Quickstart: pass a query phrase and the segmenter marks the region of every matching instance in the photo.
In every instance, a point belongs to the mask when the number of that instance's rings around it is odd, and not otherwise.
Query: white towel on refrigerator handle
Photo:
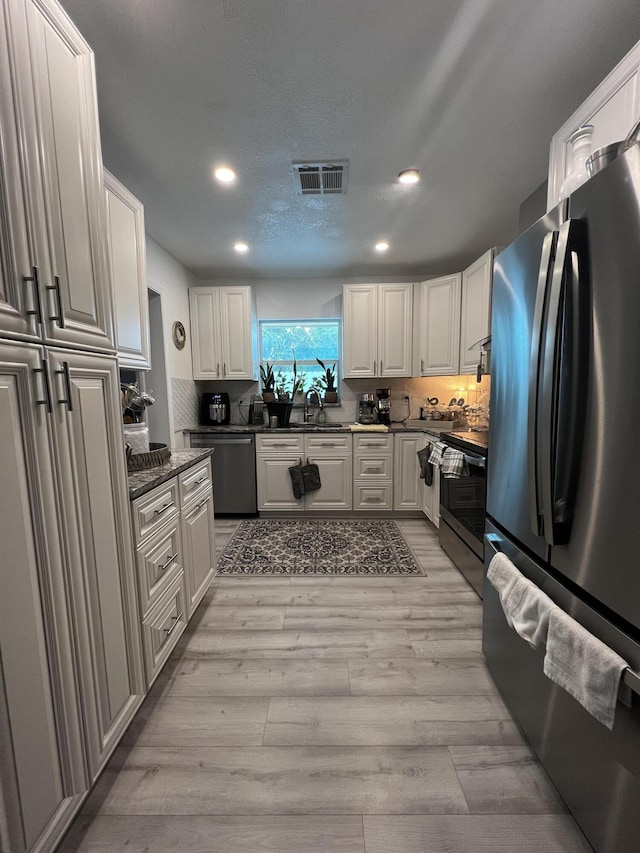
[[[486,575],[498,592],[507,623],[535,649],[546,642],[550,613],[556,606],[550,598],[520,572],[505,554],[499,552],[492,558]]]
[[[555,608],[550,619],[544,667],[544,674],[573,696],[588,712],[609,729],[613,729],[615,710],[621,674],[628,666],[627,662],[562,610]]]

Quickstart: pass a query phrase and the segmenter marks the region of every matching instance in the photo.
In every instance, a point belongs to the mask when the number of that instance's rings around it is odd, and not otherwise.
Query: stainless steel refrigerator
[[[487,523],[485,565],[498,550],[507,554],[519,569],[563,608],[640,672],[640,321],[640,146],[636,146],[577,190],[570,199],[541,219],[495,259],[492,311],[491,453],[487,475]],[[612,733],[593,719],[576,701],[545,677],[542,671],[543,650],[533,650],[506,625],[497,594],[485,576],[483,647],[488,666],[505,699],[597,853],[638,853],[640,849],[640,695],[640,681],[627,672]]]

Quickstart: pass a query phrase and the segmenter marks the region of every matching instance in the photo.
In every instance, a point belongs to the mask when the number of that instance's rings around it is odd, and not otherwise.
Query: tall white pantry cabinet
[[[92,53],[55,0],[0,0],[0,540],[0,850],[15,853],[53,850],[85,794],[141,702],[144,686],[127,512],[128,507],[106,249],[103,183]]]

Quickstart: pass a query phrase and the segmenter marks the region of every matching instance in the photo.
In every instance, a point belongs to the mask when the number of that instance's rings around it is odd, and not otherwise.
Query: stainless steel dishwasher
[[[253,434],[241,433],[237,434],[229,433],[193,432],[190,437],[192,448],[214,448],[212,459],[212,468],[215,515],[228,514],[236,515],[257,514],[255,438]]]

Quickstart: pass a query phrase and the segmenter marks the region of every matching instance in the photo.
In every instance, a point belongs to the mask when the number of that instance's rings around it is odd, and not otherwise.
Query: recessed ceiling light
[[[389,243],[385,241],[381,241],[375,244],[375,250],[381,253],[386,252],[389,248]]]
[[[418,169],[413,168],[401,171],[398,176],[398,180],[402,183],[409,184],[417,183],[420,179],[420,173]]]
[[[236,174],[231,168],[227,167],[217,167],[214,172],[214,176],[219,182],[228,184],[234,182],[236,178]]]
[[[248,244],[247,244],[243,242],[236,242],[233,247],[235,251],[242,254],[247,252],[249,248]]]

